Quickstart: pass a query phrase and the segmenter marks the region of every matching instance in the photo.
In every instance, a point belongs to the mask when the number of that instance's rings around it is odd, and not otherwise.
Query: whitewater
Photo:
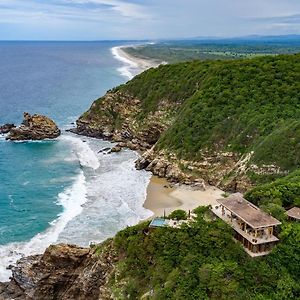
[[[55,219],[50,221],[46,230],[38,233],[29,240],[20,242],[13,242],[0,246],[0,281],[7,281],[12,271],[5,269],[22,257],[42,253],[50,244],[61,243],[71,243],[86,247],[92,242],[100,242],[112,236],[118,231],[130,225],[136,224],[140,221],[151,216],[152,212],[142,207],[146,196],[146,191],[151,175],[143,171],[137,171],[134,166],[134,162],[138,157],[137,153],[127,150],[117,153],[107,154],[98,150],[108,147],[113,147],[112,143],[96,139],[78,136],[64,132],[55,142],[64,149],[68,149],[68,151],[43,158],[42,163],[46,170],[51,165],[63,163],[76,166],[73,176],[66,178],[72,182],[56,195],[55,205],[62,208]],[[130,79],[140,71],[137,64],[120,55],[115,45],[108,50],[120,63],[115,66],[120,75],[124,78]],[[65,182],[65,177],[54,177],[50,179],[51,183],[59,185],[61,182]],[[35,146],[39,143],[43,145],[51,142],[29,142],[26,144]],[[4,136],[0,136],[0,143],[7,143]],[[25,189],[30,182],[26,180],[22,183]],[[62,122],[63,130],[70,125]]]

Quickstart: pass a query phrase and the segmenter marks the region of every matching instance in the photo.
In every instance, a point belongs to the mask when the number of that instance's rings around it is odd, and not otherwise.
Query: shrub
[[[183,210],[182,210],[179,209],[174,211],[167,217],[171,219],[182,220],[186,220],[187,218],[187,213]]]

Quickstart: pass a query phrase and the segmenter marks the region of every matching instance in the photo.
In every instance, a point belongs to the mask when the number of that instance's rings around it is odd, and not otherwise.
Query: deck
[[[220,218],[228,224],[236,231],[242,236],[250,242],[257,245],[266,243],[271,242],[275,242],[279,241],[279,239],[273,235],[271,236],[266,235],[262,237],[255,237],[251,234],[246,232],[241,229],[238,223],[235,219],[230,220],[232,219],[226,214],[222,215],[222,211],[220,207],[217,210],[215,206],[212,209],[212,210],[216,216]],[[256,240],[255,242],[252,240]]]

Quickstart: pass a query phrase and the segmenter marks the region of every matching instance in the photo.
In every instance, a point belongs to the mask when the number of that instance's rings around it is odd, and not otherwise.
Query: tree
[[[183,210],[182,210],[179,209],[174,211],[167,217],[171,219],[182,220],[186,220],[187,218],[187,213]]]

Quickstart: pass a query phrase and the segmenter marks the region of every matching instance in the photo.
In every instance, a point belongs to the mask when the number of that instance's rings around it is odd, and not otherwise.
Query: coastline
[[[177,185],[170,187],[170,183],[165,179],[159,178],[153,175],[149,175],[150,179],[146,180],[144,188],[145,194],[137,193],[141,199],[138,207],[148,209],[148,216],[143,216],[139,215],[139,220],[147,218],[152,211],[153,215],[151,217],[164,215],[164,213],[168,214],[177,209],[192,210],[201,205],[214,205],[223,192],[213,187],[207,187],[206,191],[196,190],[187,185]],[[83,203],[79,202],[80,206],[76,211],[70,213],[68,209],[67,214],[70,219],[63,220],[64,214],[50,224],[50,229],[36,235],[30,241],[14,245],[14,252],[10,251],[11,243],[0,255],[5,261],[5,265],[14,264],[16,259],[26,256],[38,253],[42,253],[46,247],[41,241],[45,240],[49,245],[57,243],[58,236],[61,232],[56,231],[57,227],[62,230],[66,227],[67,223],[76,215],[81,213]],[[134,57],[126,53],[123,49],[129,46],[121,46],[112,48],[111,49],[113,56],[124,64],[118,69],[121,74],[129,78],[134,76],[149,68],[156,67],[161,64],[156,61]],[[90,167],[95,170],[99,167],[97,159],[91,162],[91,156],[80,165],[93,164]],[[86,190],[82,187],[80,200],[86,200]],[[6,271],[2,280],[6,281],[12,271],[7,270]],[[65,203],[62,198],[62,204],[67,204],[69,208],[74,206],[69,203]],[[131,221],[131,225],[136,224],[138,218]],[[122,208],[129,206],[124,202]],[[54,231],[52,235],[49,235],[49,231]],[[73,192],[69,195],[73,197]],[[85,179],[82,177],[80,182]],[[137,208],[136,203],[133,207]],[[86,158],[79,155],[80,158]],[[84,145],[87,146],[86,142]]]
[[[159,217],[170,214],[173,210],[181,209],[187,211],[191,211],[196,208],[200,206],[216,205],[218,204],[216,200],[222,198],[223,191],[215,187],[211,186],[207,186],[205,190],[197,190],[190,186],[186,185],[179,185],[171,186],[169,182],[165,179],[152,175],[149,184],[147,188],[147,195],[144,203],[144,207],[152,211],[154,215],[152,217]]]
[[[118,46],[111,48],[111,51],[114,57],[118,60],[124,64],[125,65],[117,69],[125,78],[131,79],[135,76],[150,68],[154,68],[159,66],[161,64],[165,64],[165,62],[161,62],[150,59],[145,59],[134,56],[127,53],[124,49],[125,49],[134,45],[121,45],[123,46]]]
[[[217,201],[216,200],[223,197],[223,191],[213,186],[206,186],[205,190],[198,190],[188,185],[172,185],[164,178],[160,178],[152,174],[149,181],[143,206],[145,209],[149,210],[154,214],[149,218],[157,217],[170,214],[173,210],[181,209],[188,212],[200,206],[216,205]],[[148,69],[157,67],[161,64],[166,64],[166,62],[159,62],[152,59],[141,58],[128,54],[124,49],[135,45],[123,45],[110,48],[113,56],[118,60],[124,64],[124,65],[117,69],[123,76],[131,79],[136,75]]]
[[[57,244],[58,237],[65,228],[67,223],[76,216],[80,214],[83,208],[83,204],[87,201],[86,196],[85,178],[82,171],[81,172],[78,178],[71,187],[68,187],[58,195],[58,200],[57,205],[61,205],[63,209],[62,213],[57,216],[57,218],[52,221],[47,229],[38,233],[29,240],[18,242],[14,242],[3,245],[0,250],[0,260],[1,264],[0,273],[0,281],[3,282],[7,281],[11,275],[11,270],[5,268],[8,266],[14,264],[19,259],[23,257],[43,253],[49,245]],[[149,68],[158,66],[157,62],[145,59],[139,59],[129,55],[122,49],[129,46],[125,46],[119,46],[110,49],[115,59],[122,62],[122,66],[118,68],[119,72],[126,77],[131,78],[141,72]],[[84,165],[88,164],[88,167],[95,170],[99,167],[99,162],[91,154],[92,150],[88,148],[88,143],[84,142],[79,143],[80,145],[75,141],[71,142],[79,152],[79,161],[82,160],[79,165]],[[145,192],[143,195],[139,194],[141,200],[138,207],[142,209],[143,205],[143,201],[146,197],[147,182],[145,182]],[[76,199],[76,206],[72,205],[68,199]],[[72,137],[64,136],[58,140],[68,139],[72,139]],[[5,139],[6,135],[1,135],[0,138]],[[86,152],[89,152],[89,157],[85,156]],[[131,221],[133,226],[137,221]],[[79,191],[81,195],[74,195]],[[152,213],[148,210],[148,216]],[[146,216],[142,216],[139,218],[143,218]],[[73,243],[79,244],[77,241]]]

